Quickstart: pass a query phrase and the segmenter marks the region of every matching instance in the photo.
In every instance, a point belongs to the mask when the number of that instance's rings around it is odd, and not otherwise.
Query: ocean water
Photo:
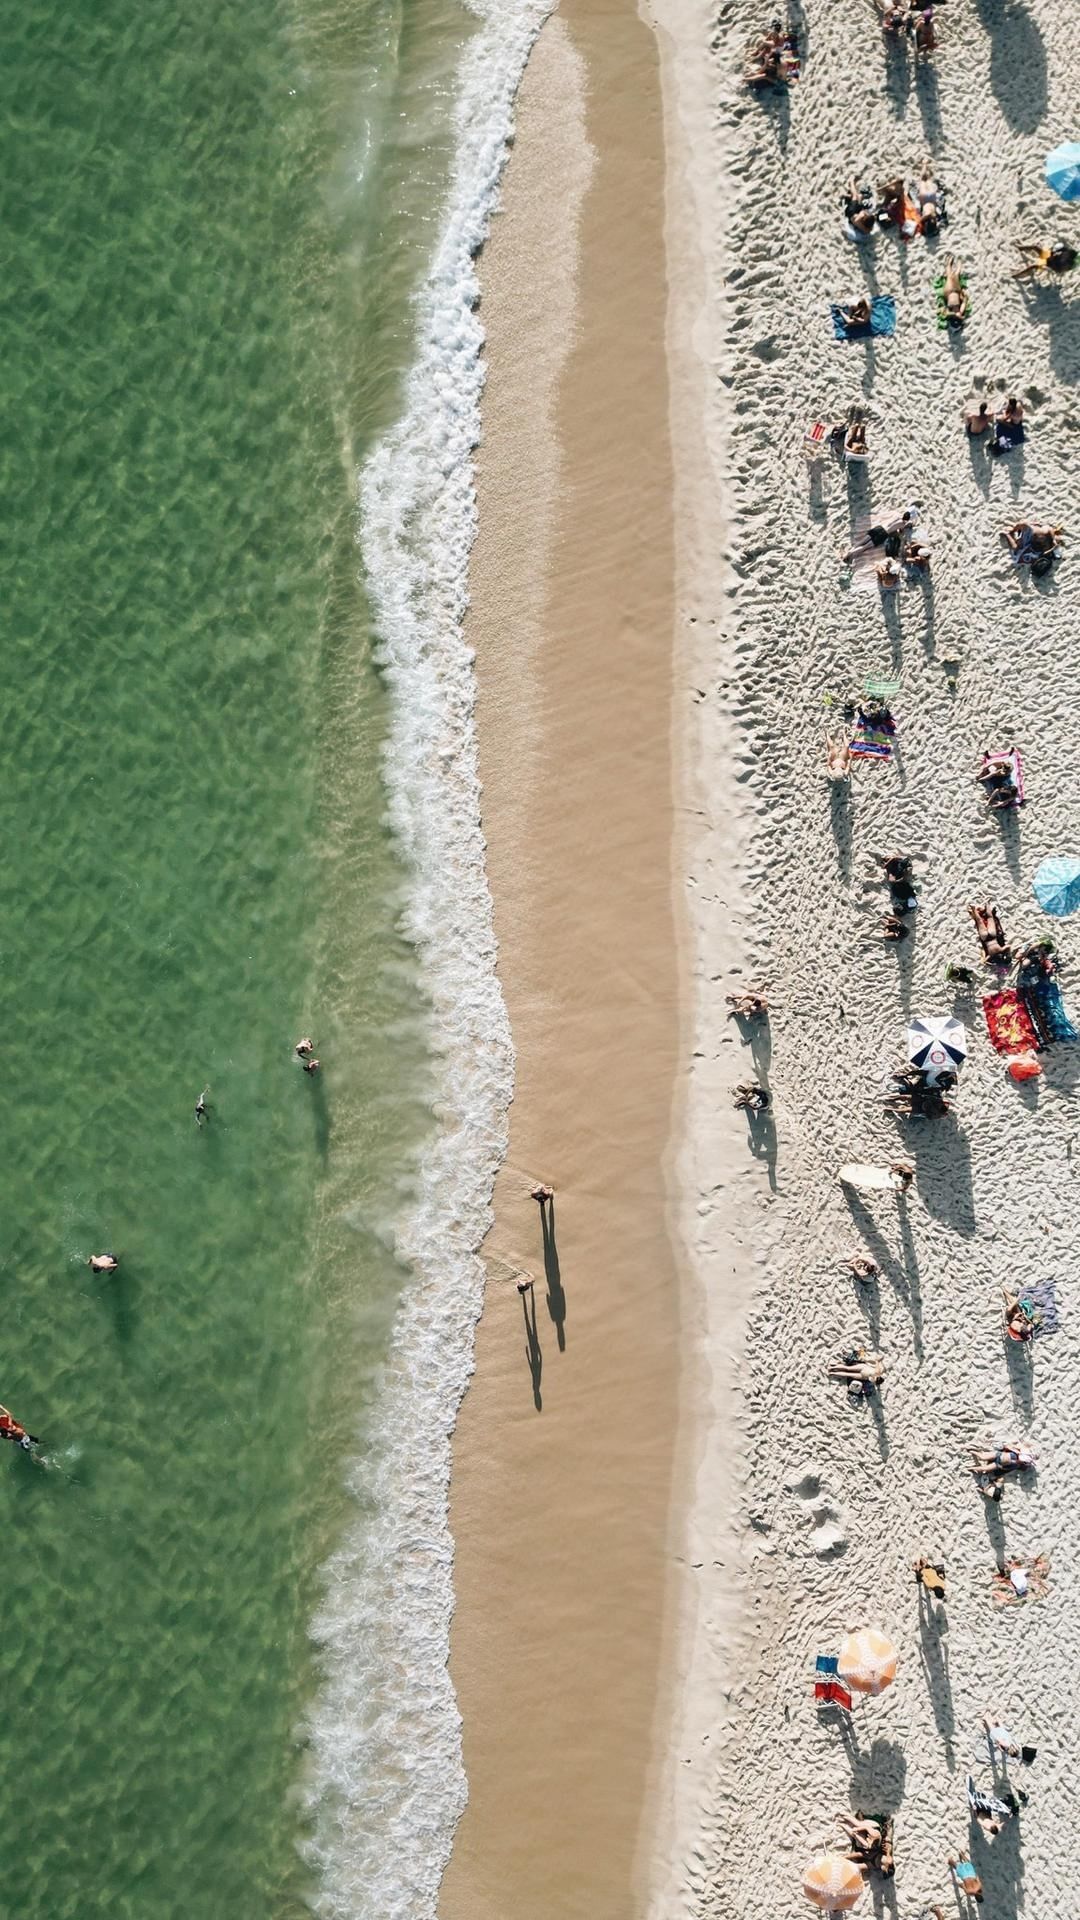
[[[478,381],[472,260],[494,192],[515,82],[543,10],[517,0],[468,12],[449,0],[263,1],[31,1],[5,14],[0,118],[5,376],[0,392],[0,604],[3,608],[2,964],[8,1095],[0,1114],[1,1399],[42,1439],[39,1459],[0,1453],[6,1595],[0,1740],[0,1912],[17,1920],[285,1920],[311,1911],[384,1920],[429,1913],[464,1789],[445,1655],[450,1600],[445,1485],[449,1425],[470,1364],[481,1233],[511,1074],[478,837],[468,657],[460,641]],[[324,1071],[309,1082],[289,1052],[298,1032],[315,1034]],[[118,1276],[92,1277],[85,1257],[106,1246],[121,1256]],[[192,1103],[209,1083],[210,1123],[197,1130]]]

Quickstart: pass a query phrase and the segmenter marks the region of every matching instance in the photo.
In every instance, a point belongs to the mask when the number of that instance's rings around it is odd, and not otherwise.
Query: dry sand
[[[677,971],[672,894],[671,654],[674,572],[662,230],[664,177],[656,41],[629,4],[570,0],[541,33],[520,97],[515,148],[481,275],[489,368],[479,469],[480,534],[473,557],[468,635],[477,652],[483,810],[503,982],[517,1054],[508,1164],[498,1182],[476,1372],[455,1435],[451,1504],[457,1601],[450,1665],[462,1712],[469,1798],[442,1891],[442,1920],[627,1920],[644,1877],[635,1860],[654,1742],[668,1587],[668,1535],[677,1422],[678,1290],[664,1183],[678,1055]],[[532,1183],[554,1183],[554,1237],[545,1250]],[[536,1276],[523,1302],[514,1284],[521,1268]]]
[[[652,1914],[768,1918],[811,1912],[798,1887],[803,1867],[849,1809],[896,1811],[896,1877],[864,1896],[863,1909],[917,1917],[931,1901],[955,1912],[945,1855],[968,1846],[985,1882],[987,1915],[1072,1915],[1078,1904],[1080,1850],[1067,1781],[1078,1734],[1075,1455],[1076,1082],[1080,1048],[1053,1050],[1035,1091],[1014,1088],[988,1044],[978,1002],[955,1005],[969,1027],[970,1054],[953,1120],[919,1125],[884,1118],[879,1095],[910,1014],[952,1012],[945,962],[979,963],[965,902],[994,897],[1014,940],[1059,931],[1069,988],[1080,959],[1075,924],[1046,922],[1031,896],[1031,874],[1046,852],[1080,850],[1079,657],[1080,558],[1075,539],[1048,585],[1011,568],[997,529],[1023,514],[1080,530],[1074,383],[1080,368],[1080,279],[1026,293],[1009,278],[1012,236],[1080,239],[1080,219],[1042,186],[1041,158],[1080,118],[1074,15],[1047,0],[942,6],[934,67],[890,71],[871,10],[850,0],[808,9],[805,79],[789,97],[752,101],[736,85],[743,47],[771,9],[726,5],[712,47],[714,196],[698,200],[714,276],[727,287],[713,330],[716,381],[700,437],[729,433],[730,556],[737,583],[719,628],[739,667],[734,771],[744,793],[746,893],[755,906],[746,975],[767,984],[776,1009],[758,1062],[773,1091],[773,1120],[758,1144],[756,1201],[741,1182],[730,1221],[761,1263],[733,1415],[741,1465],[734,1512],[741,1540],[703,1570],[697,1632],[681,1660],[712,1692],[675,1732]],[[705,981],[696,1036],[724,1130],[723,1093],[752,1063],[725,1016],[708,875],[723,862],[725,790],[716,789],[687,851],[688,897]],[[882,236],[863,251],[842,237],[837,199],[849,172],[915,174],[928,152],[950,191],[950,226],[937,246]],[[917,498],[934,551],[931,585],[906,589],[890,607],[844,587],[837,560],[859,511]],[[824,694],[856,692],[869,673],[896,676],[901,758],[833,789],[823,780]],[[813,1657],[866,1620],[887,1630],[902,1650],[892,1691],[856,1708],[848,1738],[812,1702]],[[969,1830],[964,1777],[989,1781],[979,1717],[989,1706],[1039,1749],[1026,1810],[992,1843]],[[860,943],[880,894],[869,882],[873,848],[922,855],[917,936],[899,951]],[[1027,1359],[1002,1345],[997,1282],[1054,1280],[1064,1319]],[[869,473],[806,467],[801,432],[858,400],[874,408]],[[995,463],[967,444],[959,418],[969,394],[1023,395],[1030,429],[1025,452]],[[970,1444],[1023,1435],[1041,1448],[1039,1476],[985,1507],[964,1468]],[[869,347],[832,344],[825,303],[867,287],[897,296],[898,337]],[[1028,807],[1006,822],[987,815],[972,781],[980,749],[1016,739],[1026,754]],[[903,1151],[919,1170],[908,1202],[846,1203],[835,1174],[848,1157],[887,1161]],[[823,1373],[828,1359],[853,1339],[883,1351],[889,1373],[878,1405],[853,1407]],[[1000,1554],[1043,1552],[1052,1560],[1049,1597],[1009,1611],[993,1606],[989,1580]],[[935,329],[932,275],[951,248],[971,271],[972,319],[958,338]],[[949,1605],[935,1618],[918,1605],[912,1562],[924,1552],[948,1565]],[[702,709],[727,710],[730,654],[704,646]],[[881,1264],[880,1281],[858,1289],[840,1263],[862,1248]]]

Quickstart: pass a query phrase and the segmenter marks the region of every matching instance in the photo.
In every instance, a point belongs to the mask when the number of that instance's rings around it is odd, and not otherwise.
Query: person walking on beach
[[[195,1103],[194,1113],[197,1126],[201,1128],[204,1121],[208,1116],[208,1110],[207,1097],[210,1090],[207,1084]]]
[[[117,1270],[119,1263],[117,1257],[109,1252],[89,1256],[86,1263],[91,1270],[96,1273],[111,1273]]]

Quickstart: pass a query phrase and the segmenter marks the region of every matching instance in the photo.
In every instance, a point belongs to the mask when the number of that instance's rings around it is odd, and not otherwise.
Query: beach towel
[[[999,1053],[1009,1055],[1033,1052],[1038,1049],[1038,1038],[1030,1016],[1017,991],[1010,988],[997,993],[984,996],[983,1007],[988,1033],[992,1044]]]
[[[1022,1289],[1021,1297],[1025,1307],[1029,1301],[1033,1312],[1034,1336],[1051,1335],[1060,1330],[1061,1318],[1056,1295],[1056,1283],[1051,1277],[1031,1283]]]
[[[1018,988],[1041,1045],[1075,1042],[1080,1036],[1069,1016],[1056,978],[1039,968],[1023,967]]]
[[[993,440],[990,447],[990,453],[997,455],[1006,454],[1024,443],[1026,436],[1024,422],[1008,422],[999,420],[995,423]]]
[[[857,711],[856,725],[849,744],[853,758],[880,761],[891,760],[896,730],[892,716],[886,712],[870,714],[860,707]]]
[[[867,323],[849,330],[845,324],[844,317],[845,307],[836,303],[829,304],[834,336],[837,341],[847,341],[879,337],[892,337],[896,330],[896,304],[893,296],[877,295],[871,301],[871,317]]]

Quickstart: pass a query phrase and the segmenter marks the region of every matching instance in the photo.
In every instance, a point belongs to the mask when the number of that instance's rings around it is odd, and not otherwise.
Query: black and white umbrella
[[[958,1071],[965,1061],[967,1049],[965,1030],[961,1022],[952,1016],[937,1018],[915,1018],[910,1022],[907,1032],[908,1058],[913,1065],[933,1079],[943,1071]]]

